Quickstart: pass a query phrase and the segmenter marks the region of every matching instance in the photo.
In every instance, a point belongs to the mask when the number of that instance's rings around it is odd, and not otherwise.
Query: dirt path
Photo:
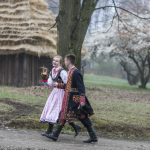
[[[88,136],[80,136],[80,135],[75,138],[71,135],[61,134],[58,139],[57,142],[55,142],[45,137],[41,136],[42,131],[26,130],[18,129],[6,128],[8,127],[2,128],[1,126],[0,131],[0,149],[7,150],[17,149],[18,150],[37,150],[41,149],[46,150],[150,150],[150,143],[148,142],[134,142],[119,140],[115,140],[100,138],[99,139],[98,143],[86,144],[82,142],[83,140],[88,138]]]

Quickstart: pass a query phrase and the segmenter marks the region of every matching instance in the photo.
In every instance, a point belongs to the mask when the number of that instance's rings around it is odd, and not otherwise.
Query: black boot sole
[[[46,137],[53,140],[53,141],[57,141],[57,138],[51,137],[47,135],[45,135]]]
[[[40,134],[43,136],[45,136],[45,133],[42,133],[44,134]]]
[[[54,140],[52,141],[57,141],[57,139],[49,137],[47,138]],[[47,137],[47,136],[46,135],[46,137]]]
[[[48,132],[50,133],[44,133],[40,135],[45,136],[47,135],[45,134],[51,134],[53,132]]]
[[[91,140],[89,141],[82,141],[85,143],[98,142],[98,140]]]

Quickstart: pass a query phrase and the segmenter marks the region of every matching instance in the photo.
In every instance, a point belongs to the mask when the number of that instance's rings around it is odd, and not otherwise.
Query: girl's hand
[[[58,86],[58,83],[57,82],[53,82],[53,86],[56,87]]]
[[[47,87],[49,85],[45,84],[44,83],[44,87]]]

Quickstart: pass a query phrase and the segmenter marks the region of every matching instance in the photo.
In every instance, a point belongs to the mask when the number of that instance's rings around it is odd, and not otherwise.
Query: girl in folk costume
[[[40,118],[40,122],[43,123],[49,123],[49,126],[46,132],[41,135],[45,136],[45,134],[49,134],[52,133],[53,125],[56,123],[59,116],[60,110],[61,112],[63,97],[64,97],[64,93],[65,91],[56,87],[54,87],[51,93],[48,98],[42,113]],[[46,85],[48,89],[52,87],[53,87],[53,83],[58,82],[58,83],[62,83],[66,84],[67,82],[67,72],[61,67],[62,63],[63,60],[61,56],[58,55],[54,57],[53,60],[52,65],[53,63],[53,67],[51,71],[49,76],[48,83],[44,85]],[[69,122],[69,123],[74,129],[76,133],[75,136],[77,136],[81,127],[82,126],[77,125],[73,122]]]

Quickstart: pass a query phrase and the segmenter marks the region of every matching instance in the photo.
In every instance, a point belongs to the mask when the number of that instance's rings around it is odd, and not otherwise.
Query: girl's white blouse
[[[60,76],[62,80],[66,85],[67,83],[67,72],[64,70],[63,69],[60,73]],[[48,83],[48,89],[52,87],[53,87],[53,81],[51,76],[49,74]],[[56,77],[58,73],[57,71],[55,78]],[[52,72],[53,74],[53,71]],[[53,76],[53,75],[52,74],[52,76]]]

